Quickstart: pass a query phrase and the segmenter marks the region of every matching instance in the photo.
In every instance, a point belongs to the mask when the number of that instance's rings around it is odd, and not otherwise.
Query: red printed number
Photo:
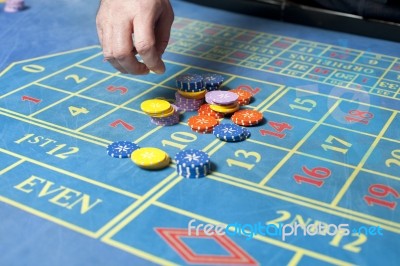
[[[35,103],[33,104],[37,104],[41,102],[41,99],[33,98],[35,97],[26,96],[22,96],[22,101],[29,101]]]
[[[321,167],[316,167],[312,169],[308,169],[307,167],[303,166],[302,168],[303,172],[308,176],[297,175],[299,174],[294,175],[293,177],[298,184],[307,183],[315,186],[320,187],[324,184],[324,180],[323,179],[327,178],[331,175],[331,171],[327,168]]]
[[[110,124],[110,126],[115,128],[116,127],[119,125],[121,125],[126,129],[129,131],[135,130],[134,129],[134,127],[126,122],[120,119],[119,119],[115,121]]]
[[[240,85],[235,89],[239,89],[248,91],[254,95],[260,92],[262,90],[259,88],[252,88],[251,86],[245,85]]]
[[[345,116],[345,120],[351,123],[361,123],[367,125],[374,116],[371,112],[356,110],[350,110],[347,116]]]
[[[400,196],[399,192],[392,188],[392,187],[380,184],[375,184],[370,186],[368,190],[370,194],[371,195],[364,196],[364,200],[366,201],[369,206],[376,205],[378,205],[386,207],[394,210],[397,204],[395,201],[390,201],[382,199],[380,198],[384,198],[391,194],[396,198],[396,199],[400,197]]]
[[[111,92],[114,92],[119,91],[122,96],[124,94],[127,93],[128,89],[125,87],[118,87],[111,85],[107,87],[107,90]]]
[[[292,126],[290,124],[286,123],[282,123],[271,121],[268,122],[268,123],[271,127],[275,129],[275,131],[261,129],[260,132],[262,136],[269,135],[280,138],[281,139],[285,137],[287,135],[283,133],[281,133],[285,130],[291,130],[292,128]]]

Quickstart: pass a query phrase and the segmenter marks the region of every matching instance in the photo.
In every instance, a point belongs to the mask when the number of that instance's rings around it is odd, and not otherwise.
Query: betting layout
[[[378,261],[374,254],[378,251],[388,263],[396,259],[396,255],[384,247],[386,242],[396,245],[400,229],[398,204],[400,187],[399,181],[400,147],[398,125],[400,121],[399,110],[393,107],[398,94],[376,93],[378,82],[371,85],[367,100],[349,85],[336,87],[333,94],[318,86],[289,86],[252,77],[254,65],[247,64],[252,56],[236,63],[249,72],[245,76],[212,69],[167,60],[167,75],[136,77],[121,75],[104,62],[99,47],[91,47],[80,50],[26,61],[11,65],[1,76],[0,114],[2,122],[8,126],[2,128],[3,141],[0,150],[1,200],[26,211],[155,262],[198,263],[211,258],[219,258],[226,264],[240,263],[251,265],[279,253],[280,263],[306,263],[324,262],[342,265]],[[157,98],[174,100],[176,91],[175,77],[189,72],[202,73],[213,72],[224,76],[225,89],[245,89],[253,94],[254,100],[247,105],[248,109],[260,111],[266,119],[264,124],[249,128],[251,136],[243,142],[227,143],[207,134],[194,133],[188,123],[194,113],[186,112],[181,115],[181,122],[171,127],[155,126],[140,108],[142,101]],[[348,236],[318,236],[314,238],[292,238],[285,242],[273,237],[255,236],[252,242],[240,236],[206,238],[203,234],[184,241],[188,221],[193,218],[210,224],[249,223],[275,223],[334,224],[347,223],[353,228],[379,225],[384,231],[383,237],[353,233]],[[139,168],[129,160],[111,158],[105,151],[109,144],[118,139],[129,139],[141,146],[161,147],[170,157],[187,148],[201,150],[211,157],[212,174],[199,182],[185,182],[177,176],[174,165],[157,172]],[[397,69],[397,59],[367,53],[382,66],[378,58],[392,60],[385,73],[375,79],[386,83]],[[278,72],[294,78],[284,79],[290,84],[296,80],[300,83],[308,79],[305,73],[298,77],[287,72],[297,61],[288,64]],[[342,70],[337,64],[321,84],[339,77]],[[213,29],[218,28],[228,34],[237,29],[204,23]],[[140,231],[155,240],[150,245],[139,237]],[[290,49],[305,42],[296,40],[284,48]],[[186,30],[179,19],[174,34],[181,28],[184,34]],[[374,104],[387,98],[389,106]],[[265,68],[268,73],[278,73],[276,68]],[[177,48],[176,41],[171,44],[171,51]],[[349,91],[356,93],[358,97],[348,96]],[[350,84],[361,76],[358,72]],[[197,252],[186,253],[188,247]]]

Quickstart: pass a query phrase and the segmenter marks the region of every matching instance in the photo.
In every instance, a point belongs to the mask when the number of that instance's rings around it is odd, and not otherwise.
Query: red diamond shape
[[[196,235],[192,234],[190,237],[188,234],[188,230],[179,228],[154,228],[157,232],[186,262],[194,264],[206,264],[245,265],[258,265],[254,259],[225,235],[219,235],[215,234],[210,236],[201,231]],[[204,238],[213,239],[227,251],[229,255],[197,254],[180,239],[181,237],[190,238]]]

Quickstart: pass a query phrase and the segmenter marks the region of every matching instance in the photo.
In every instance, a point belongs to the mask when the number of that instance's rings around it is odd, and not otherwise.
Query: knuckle
[[[143,41],[139,42],[135,45],[136,47],[137,52],[140,54],[145,54],[151,51],[154,47],[155,46],[155,42],[153,41]]]

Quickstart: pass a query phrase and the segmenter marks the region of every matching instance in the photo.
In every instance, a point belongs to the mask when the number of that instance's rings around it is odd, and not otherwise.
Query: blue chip
[[[128,141],[116,141],[118,142],[114,142],[107,147],[107,154],[112,157],[117,158],[129,158],[134,150],[141,148],[136,144],[132,142]]]
[[[185,91],[189,91],[193,92],[202,90],[203,88],[203,78],[201,75],[188,73],[187,74],[183,74],[176,77],[176,81],[177,87]]]
[[[207,73],[202,75],[203,78],[203,82],[206,87],[211,87],[218,86],[218,87],[223,83],[224,79],[225,78],[221,75],[213,73]]]
[[[245,133],[245,129],[244,128],[237,125],[235,124],[227,123],[225,124],[220,124],[214,127],[213,132],[214,135],[218,138],[225,141],[233,142],[240,141],[244,140]]]
[[[210,163],[210,159],[207,153],[204,152],[200,150],[194,149],[189,149],[187,150],[183,150],[179,152],[175,155],[175,159],[177,166],[181,165],[183,167],[190,167],[192,168],[201,167],[205,165],[209,165]]]
[[[194,178],[201,178],[206,176],[210,171],[210,164],[204,164],[206,165],[195,167],[197,168],[185,167],[181,166],[183,165],[178,165],[178,169],[177,167],[178,173],[179,175],[184,177],[187,178],[193,179]]]

